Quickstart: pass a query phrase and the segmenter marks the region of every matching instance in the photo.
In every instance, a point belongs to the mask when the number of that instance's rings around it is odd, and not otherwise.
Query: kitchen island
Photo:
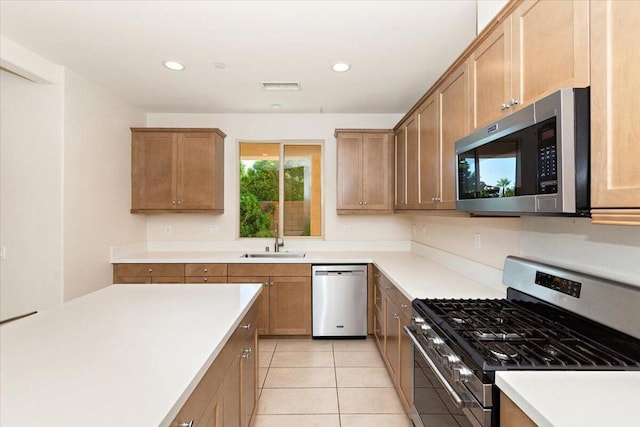
[[[118,425],[169,426],[216,358],[221,352],[257,299],[262,289],[260,285],[183,285],[145,285],[111,286],[21,320],[0,327],[0,425],[59,426],[114,426]]]

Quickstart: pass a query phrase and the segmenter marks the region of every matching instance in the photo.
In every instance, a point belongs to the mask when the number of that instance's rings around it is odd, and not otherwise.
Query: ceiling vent
[[[292,91],[301,90],[300,82],[279,82],[262,82],[263,90],[280,91]]]

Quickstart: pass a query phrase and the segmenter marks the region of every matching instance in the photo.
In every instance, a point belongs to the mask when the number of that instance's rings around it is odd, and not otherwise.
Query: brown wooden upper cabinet
[[[224,139],[226,135],[218,129],[210,128],[131,128],[132,136],[132,204],[131,213],[203,212],[221,214],[224,210]]]
[[[469,98],[469,80],[468,63],[464,62],[433,90],[418,106],[413,114],[407,118],[396,131],[396,209],[445,210],[455,209],[455,142],[469,132],[470,115]]]
[[[562,87],[589,87],[589,1],[553,1],[527,0],[519,3],[512,13],[502,18],[498,24],[470,54],[473,119],[472,128],[477,129]]]
[[[393,134],[391,130],[336,129],[335,134],[337,141],[337,214],[366,213],[391,213],[391,195],[392,145]]]
[[[640,157],[640,101],[638,97],[640,90],[640,57],[637,49],[640,38],[640,3],[631,1],[600,1],[591,3],[591,173],[592,223],[627,225],[640,225],[640,167],[638,161]]]

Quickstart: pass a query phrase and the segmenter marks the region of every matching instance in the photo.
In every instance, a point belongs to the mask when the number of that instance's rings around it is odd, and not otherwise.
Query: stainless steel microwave
[[[457,164],[456,209],[476,213],[501,214],[565,214],[581,216],[588,216],[590,207],[590,123],[589,88],[570,88],[557,91],[487,126],[456,142],[455,147]]]

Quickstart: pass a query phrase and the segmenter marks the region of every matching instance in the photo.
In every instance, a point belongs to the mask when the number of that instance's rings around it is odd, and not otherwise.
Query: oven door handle
[[[462,408],[466,407],[466,404],[456,391],[452,387],[445,378],[440,372],[435,364],[428,355],[422,347],[415,336],[408,327],[409,326],[404,326],[404,330],[412,341],[415,347],[421,354],[425,360],[429,365],[436,376],[448,393],[455,403],[458,408]]]

